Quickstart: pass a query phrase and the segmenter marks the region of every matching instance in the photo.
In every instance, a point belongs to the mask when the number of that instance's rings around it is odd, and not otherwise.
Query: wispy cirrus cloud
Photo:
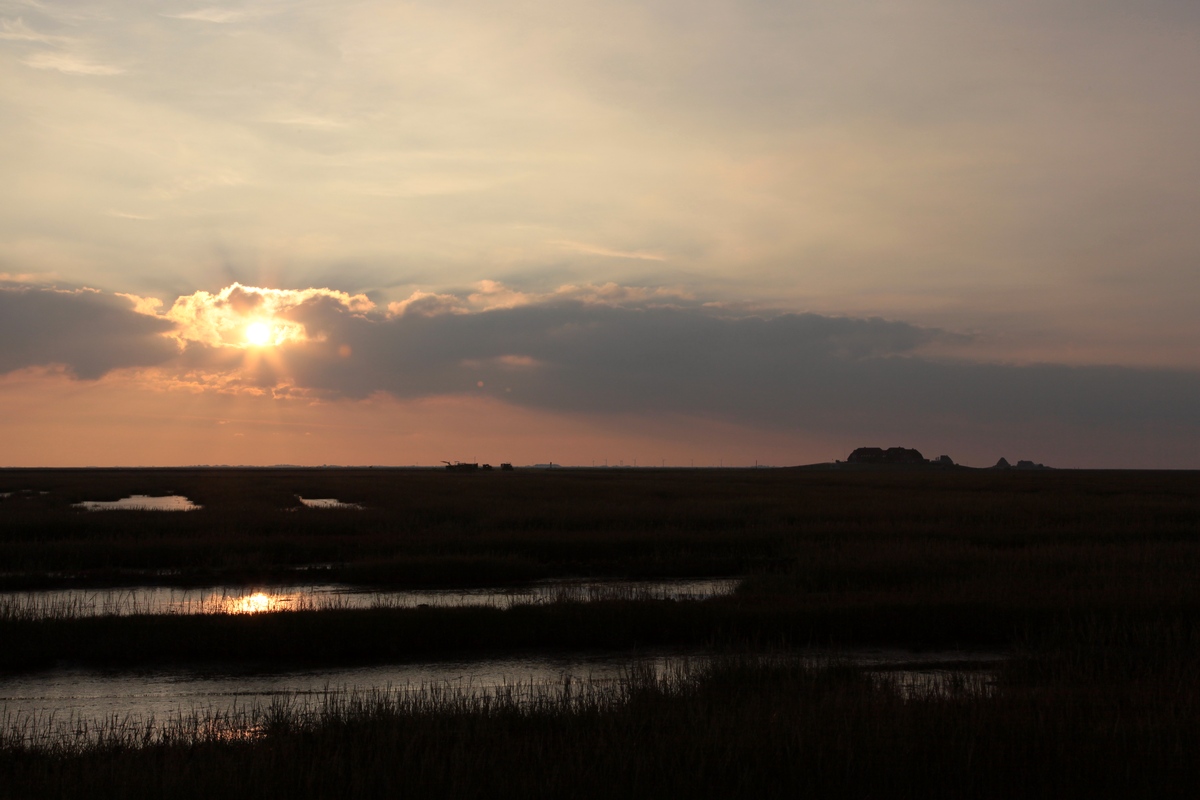
[[[0,41],[7,41],[36,48],[35,52],[22,59],[22,64],[35,69],[53,71],[74,75],[97,76],[112,76],[126,73],[124,67],[93,58],[75,51],[82,47],[86,48],[87,41],[76,35],[52,34],[31,27],[20,17],[0,19]]]
[[[288,116],[267,119],[266,121],[274,124],[306,128],[333,130],[338,130],[348,128],[350,124],[347,120],[326,116],[297,114]]]
[[[191,170],[187,173],[174,177],[171,181],[159,186],[154,194],[160,199],[171,200],[208,190],[240,186],[248,182],[247,177],[238,171],[232,169],[215,167],[204,171]]]
[[[623,250],[580,242],[560,240],[551,242],[573,251],[586,254],[625,259],[656,261],[665,261],[669,260],[667,256],[653,251],[633,250]]]
[[[253,16],[250,12],[244,9],[235,9],[219,7],[208,7],[194,10],[161,15],[168,18],[204,22],[216,24],[228,24],[238,22]]]
[[[0,41],[10,41],[47,44],[62,41],[64,37],[51,35],[37,31],[30,27],[23,19],[19,17],[15,19],[0,19]]]
[[[125,68],[116,65],[103,63],[66,52],[39,52],[23,60],[24,64],[35,69],[56,71],[71,75],[94,76],[114,76],[126,73]]]

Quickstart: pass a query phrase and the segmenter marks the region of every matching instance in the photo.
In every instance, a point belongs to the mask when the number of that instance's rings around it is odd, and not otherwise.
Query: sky
[[[1067,468],[1200,468],[1200,6],[1191,0],[778,1],[774,0],[506,0],[237,2],[0,0],[0,466],[255,464],[437,464],[444,460],[587,465],[793,465],[842,459],[857,446],[905,446],[974,466],[1025,459]]]

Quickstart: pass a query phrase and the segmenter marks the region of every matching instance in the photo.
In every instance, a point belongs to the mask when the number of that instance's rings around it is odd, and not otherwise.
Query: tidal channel
[[[618,599],[700,600],[731,593],[739,582],[735,578],[674,580],[550,580],[512,588],[413,590],[379,590],[340,584],[317,584],[249,587],[239,586],[196,588],[153,586],[0,592],[0,615],[30,619],[151,614],[236,614],[308,610],[486,606],[498,608],[563,601],[583,602]]]
[[[635,673],[662,678],[711,664],[720,657],[706,652],[666,653],[662,652],[516,658],[475,661],[445,661],[351,668],[273,671],[265,669],[187,669],[108,671],[63,668],[17,676],[0,677],[0,726],[4,733],[42,742],[103,736],[114,731],[168,731],[173,727],[220,723],[233,730],[254,728],[273,707],[304,713],[351,700],[415,694],[430,699],[479,699],[500,694],[535,700],[559,698],[571,692],[616,690]],[[845,666],[861,668],[871,680],[896,687],[906,696],[989,693],[1001,655],[955,651],[921,652],[881,649],[810,651],[771,656],[812,667]]]

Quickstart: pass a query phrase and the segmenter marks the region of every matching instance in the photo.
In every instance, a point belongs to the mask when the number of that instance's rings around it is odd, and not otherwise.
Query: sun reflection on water
[[[292,608],[294,596],[290,595],[280,595],[257,592],[255,593],[232,598],[226,601],[224,612],[231,614],[254,614],[288,610]]]

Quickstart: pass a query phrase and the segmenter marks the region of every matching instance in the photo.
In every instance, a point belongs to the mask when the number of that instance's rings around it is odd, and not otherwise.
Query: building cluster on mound
[[[1054,468],[1048,467],[1043,464],[1034,462],[1029,460],[1019,460],[1015,466],[1011,464],[1002,456],[992,468],[1006,470],[1010,469],[1023,470],[1047,470]]]
[[[948,455],[942,455],[934,459],[927,459],[916,449],[900,447],[881,448],[877,447],[861,447],[854,450],[843,463],[854,465],[923,467],[935,467],[944,468],[959,467]],[[1020,460],[1014,466],[1003,457],[990,469],[1009,470],[1049,470],[1053,468],[1032,461]]]
[[[856,464],[895,465],[921,465],[954,466],[952,459],[946,455],[942,455],[933,460],[926,459],[917,449],[898,447],[891,447],[886,449],[875,447],[861,447],[854,450],[847,459],[847,463]]]

